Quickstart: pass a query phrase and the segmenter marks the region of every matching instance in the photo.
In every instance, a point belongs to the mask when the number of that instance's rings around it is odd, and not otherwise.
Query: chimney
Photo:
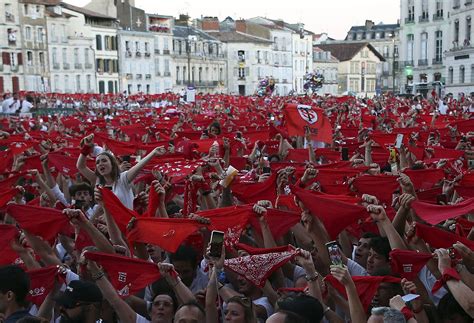
[[[202,21],[202,30],[209,31],[218,31],[220,30],[220,26],[219,21],[217,17],[204,17]]]
[[[246,25],[246,21],[242,19],[235,21],[235,29],[237,32],[246,33],[247,31]]]
[[[374,27],[374,22],[370,20],[366,20],[365,25],[366,29],[372,29],[373,25]]]

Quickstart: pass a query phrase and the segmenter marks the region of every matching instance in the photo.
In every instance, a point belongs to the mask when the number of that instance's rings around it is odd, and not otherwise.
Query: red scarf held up
[[[277,195],[276,188],[277,174],[273,173],[268,179],[263,182],[248,183],[240,182],[235,182],[231,184],[232,193],[241,201],[248,204],[255,203],[261,200],[269,200],[273,202],[276,200]]]
[[[454,205],[440,205],[423,202],[419,201],[415,201],[412,203],[412,207],[418,216],[422,219],[430,224],[435,225],[449,219],[455,218],[464,215],[473,211],[474,209],[474,198],[471,198]]]
[[[438,182],[445,178],[444,170],[440,169],[421,169],[417,170],[405,170],[404,173],[409,176],[416,190],[421,189],[429,189],[433,187]]]
[[[393,283],[400,283],[401,279],[390,276],[353,276],[352,279],[356,287],[357,292],[360,299],[363,307],[365,311],[367,311],[379,287],[382,282]],[[347,295],[344,286],[335,278],[331,275],[327,275],[324,280],[332,285],[342,295],[347,299]]]
[[[0,252],[0,265],[8,265],[14,263],[19,256],[11,247],[10,243],[18,237],[19,233],[17,228],[13,225],[0,224],[0,248],[3,252]]]
[[[84,255],[86,259],[91,260],[96,262],[104,268],[108,275],[108,279],[117,292],[120,297],[127,297],[136,293],[148,285],[160,279],[161,276],[157,265],[153,263],[139,259],[98,252],[86,252]],[[176,276],[176,273],[171,274]]]
[[[30,288],[29,293],[27,299],[31,302],[39,307],[54,287],[55,281],[58,274],[57,266],[50,266],[42,268],[30,270],[26,272],[30,279]]]
[[[392,272],[400,274],[401,277],[407,279],[411,281],[416,278],[418,273],[433,256],[428,253],[420,253],[415,251],[395,249],[390,252],[390,260]]]
[[[12,204],[7,207],[7,213],[12,216],[19,225],[23,229],[34,235],[42,237],[46,241],[52,242],[60,232],[69,233],[71,228],[68,218],[59,210],[51,208],[24,205]]]
[[[18,194],[18,189],[14,188],[8,189],[7,187],[7,189],[0,192],[0,208],[4,207],[10,200]]]
[[[324,114],[324,110],[310,106],[297,104],[286,104],[283,110],[285,117],[285,124],[289,135],[304,136],[305,134],[305,129],[308,128],[311,130],[311,136],[313,140],[324,142],[332,142],[333,129],[329,120]]]
[[[100,188],[104,205],[106,209],[114,219],[118,227],[122,233],[126,233],[126,229],[127,225],[132,218],[132,217],[139,218],[140,216],[138,213],[125,207],[118,197],[110,190],[106,188]]]
[[[350,225],[367,216],[367,212],[365,208],[356,204],[342,202],[335,200],[325,198],[320,195],[314,194],[310,191],[295,187],[292,187],[292,192],[302,201],[306,208],[310,211],[312,215],[318,217],[324,225],[331,239],[336,239],[340,232]]]
[[[293,250],[281,252],[274,252],[270,253],[253,255],[229,259],[225,260],[224,265],[226,268],[244,277],[249,281],[258,287],[262,288],[265,284],[265,282],[270,275],[299,254],[294,248]]]
[[[246,251],[250,255],[255,255],[279,252],[291,251],[295,249],[290,245],[282,246],[281,246],[273,248],[263,248],[253,247],[249,245],[242,243],[238,243],[234,246],[236,250],[242,250]]]
[[[416,235],[422,239],[426,242],[433,248],[449,248],[458,241],[463,243],[471,249],[474,250],[474,241],[468,239],[455,234],[444,230],[419,223],[416,223]]]
[[[300,222],[301,219],[300,212],[294,212],[286,211],[275,209],[267,209],[266,215],[264,216],[272,234],[275,239],[279,239],[280,238],[289,231],[291,227]],[[250,223],[261,235],[261,229],[260,225],[259,220],[256,215],[250,218]]]
[[[380,175],[367,175],[363,176],[359,176],[353,181],[353,185],[361,196],[363,194],[368,194],[372,195],[376,197],[382,202],[390,206],[392,202],[392,196],[393,192],[399,188],[399,184],[396,176]]]
[[[142,217],[136,219],[134,227],[128,232],[127,237],[128,241],[132,244],[137,242],[144,243],[149,243],[156,245],[169,252],[174,253],[179,247],[184,240],[192,234],[196,232],[205,225],[199,223],[195,220],[191,219],[146,218]]]
[[[208,218],[212,223],[208,226],[209,230],[215,230],[224,232],[224,243],[227,248],[231,248],[239,241],[241,234],[251,218],[255,216],[252,206],[245,205],[243,206],[235,206],[220,208],[197,212],[197,215]]]

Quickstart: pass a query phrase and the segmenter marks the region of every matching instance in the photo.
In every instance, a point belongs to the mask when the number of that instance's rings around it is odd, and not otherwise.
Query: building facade
[[[449,23],[452,1],[440,0],[401,0],[400,41],[400,48],[399,52],[400,58],[399,66],[401,75],[400,76],[401,85],[400,89],[402,93],[425,94],[430,93],[432,89],[440,89],[442,84],[446,84],[446,63],[444,59],[444,54],[450,47],[450,32]]]
[[[385,24],[381,23],[376,25],[373,21],[367,20],[364,26],[352,26],[346,37],[345,41],[351,42],[355,42],[359,41],[368,42],[384,57],[385,62],[380,63],[377,67],[377,82],[376,87],[377,93],[396,92],[394,93],[400,92],[399,85],[400,83],[398,78],[399,74],[399,56],[400,38],[399,34],[400,28],[400,24]]]
[[[203,31],[192,26],[175,25],[173,28],[173,41],[172,56],[175,66],[175,70],[172,74],[174,82],[173,86],[173,90],[178,92],[189,86],[195,87],[197,92],[212,93],[216,93],[227,92],[226,83],[226,77],[227,61],[225,44]]]
[[[18,0],[0,0],[0,49],[2,57],[0,68],[0,93],[7,92],[16,92],[25,88],[24,79],[22,44],[22,37],[19,7]]]
[[[332,55],[330,51],[325,51],[316,46],[315,46],[313,50],[313,72],[319,73],[324,76],[324,83],[322,87],[318,92],[322,94],[338,95],[338,70],[339,60]]]
[[[474,18],[474,5],[472,1],[461,1],[457,0],[452,2],[449,24],[449,34],[452,40],[448,45],[448,49],[445,53],[446,79],[446,93],[452,93],[455,95],[462,93],[468,94],[474,92],[474,50],[472,22]]]
[[[384,61],[383,56],[375,50],[373,46],[368,43],[362,43],[358,42],[354,43],[340,42],[341,43],[321,44],[316,46],[323,51],[328,51],[339,60],[338,69],[338,94],[346,94],[351,93],[360,97],[372,97],[376,95],[377,65]]]

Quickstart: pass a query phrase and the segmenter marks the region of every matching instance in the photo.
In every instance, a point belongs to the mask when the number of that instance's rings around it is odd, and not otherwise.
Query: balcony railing
[[[126,50],[125,55],[125,57],[132,57],[132,52],[130,50]]]
[[[386,70],[383,70],[381,74],[383,76],[389,76],[390,75],[390,71]]]
[[[418,66],[427,66],[428,64],[428,59],[419,59],[418,62]]]
[[[168,49],[164,49],[163,52],[164,55],[169,55],[170,54],[170,50]]]
[[[183,81],[181,80],[176,80],[176,84],[179,85],[183,84]]]
[[[53,63],[53,69],[58,70],[60,69],[60,64],[58,63]]]
[[[137,74],[136,77],[137,80],[141,80],[142,78],[142,74]]]
[[[429,18],[428,14],[424,15],[419,16],[419,22],[421,23],[425,22],[429,22]]]
[[[82,70],[82,64],[80,63],[76,63],[75,65],[75,69],[78,70]]]
[[[154,49],[155,54],[160,54],[160,50],[158,49]]]
[[[63,69],[65,70],[69,70],[70,68],[70,64],[68,63],[63,63]]]
[[[414,66],[414,61],[412,60],[406,60],[408,61],[403,61],[401,62],[404,68],[405,67],[410,66]]]
[[[472,5],[473,1],[472,3],[472,0],[466,0],[465,5],[466,6]]]
[[[146,80],[152,79],[150,78],[152,77],[151,74],[146,74],[145,77]]]
[[[85,63],[85,69],[92,69],[93,68],[92,64],[88,63]]]
[[[439,21],[444,19],[443,14],[443,13],[438,14],[438,13],[434,14],[433,15],[433,21]]]
[[[443,63],[442,58],[435,58],[432,60],[432,64],[435,65],[442,65]]]
[[[164,72],[163,75],[165,76],[169,76],[167,77],[171,76],[171,74],[168,70],[168,72]]]
[[[149,52],[145,52],[145,57],[147,58],[151,57],[151,53]]]
[[[408,17],[406,18],[405,19],[405,24],[410,24],[415,22],[415,21],[414,17]]]
[[[5,20],[8,22],[15,22],[15,16],[12,14],[8,12],[5,12]]]
[[[17,66],[19,65],[11,65],[11,69],[10,67],[11,72],[18,72],[19,67]]]

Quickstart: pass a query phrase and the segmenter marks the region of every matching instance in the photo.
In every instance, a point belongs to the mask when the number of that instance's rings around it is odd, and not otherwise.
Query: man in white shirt
[[[17,93],[13,93],[13,96],[4,100],[2,104],[2,112],[6,114],[12,114],[16,113],[19,108],[20,110],[20,102],[18,99],[18,95]]]

